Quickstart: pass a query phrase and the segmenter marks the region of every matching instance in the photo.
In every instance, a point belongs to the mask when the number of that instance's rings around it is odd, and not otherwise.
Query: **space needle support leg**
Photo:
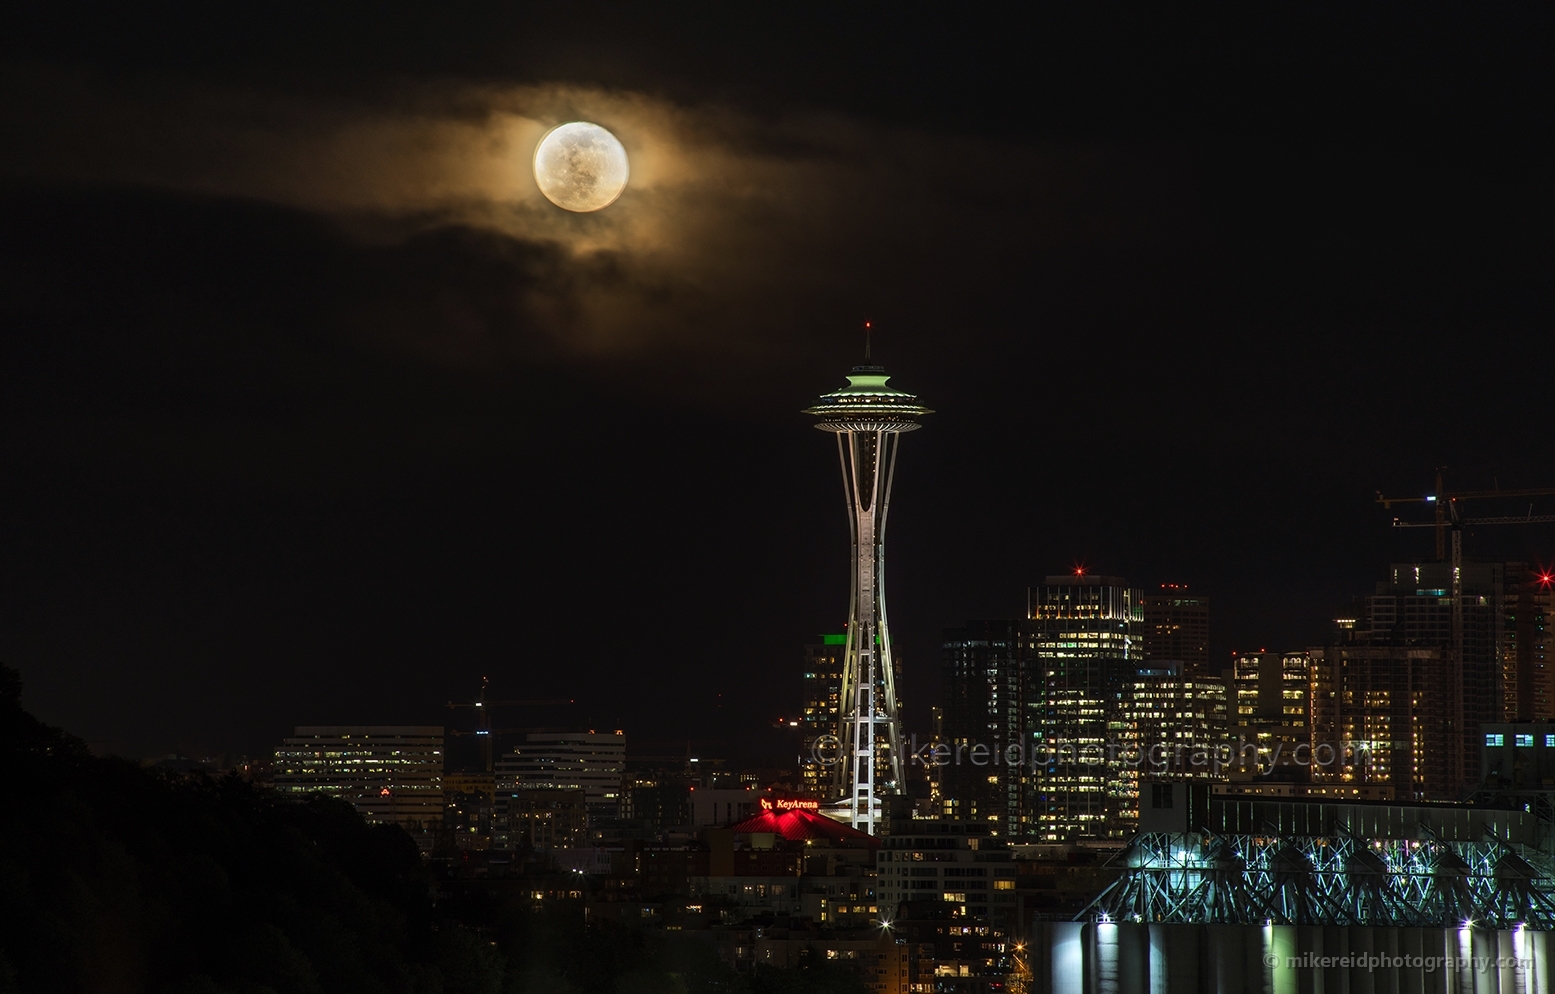
[[[857,677],[854,667],[856,656],[856,622],[858,614],[858,593],[856,589],[850,589],[849,617],[842,660],[842,674],[838,698],[837,733],[838,743],[837,752],[838,762],[832,773],[834,796],[840,796],[851,784],[852,763],[850,754],[854,741],[851,721]],[[853,557],[856,563],[859,553],[859,532],[855,509],[856,501],[854,482],[856,478],[852,464],[851,434],[838,432],[837,437],[845,500],[847,506]]]
[[[849,432],[853,456],[853,487],[857,537],[853,581],[856,593],[857,666],[853,721],[855,727],[849,750],[853,765],[850,804],[854,827],[873,834],[874,826],[875,774],[876,668],[879,643],[874,592],[876,538],[874,517],[878,495],[879,450],[876,438],[867,438],[860,432]],[[867,492],[863,486],[866,470],[869,476]]]
[[[876,594],[885,698],[884,706],[890,755],[891,777],[897,792],[905,791],[901,744],[901,730],[895,681],[894,662],[889,634],[884,586],[884,535],[894,475],[895,461],[900,439],[900,433],[884,433],[881,447],[886,457],[886,477],[883,495],[879,504],[876,540]]]

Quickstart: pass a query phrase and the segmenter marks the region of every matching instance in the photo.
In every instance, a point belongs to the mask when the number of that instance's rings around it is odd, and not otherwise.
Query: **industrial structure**
[[[1158,781],[1150,784],[1141,818],[1141,832],[1116,859],[1124,874],[1097,897],[1083,917],[1095,920],[1210,924],[1357,925],[1457,928],[1467,922],[1502,928],[1555,929],[1555,863],[1550,826],[1528,811],[1474,806],[1304,800],[1251,800],[1214,797],[1210,785]]]
[[[1141,813],[1141,833],[1114,859],[1122,874],[1071,924],[1039,923],[1033,928],[1034,984],[1038,991],[1161,990],[1237,991],[1290,989],[1333,990],[1533,991],[1551,989],[1551,934],[1555,927],[1555,863],[1550,824],[1528,810],[1457,805],[1216,798],[1208,784],[1152,783]],[[1350,986],[1357,971],[1367,973],[1363,988]]]
[[[901,433],[919,428],[918,418],[931,412],[912,395],[889,386],[883,366],[863,365],[852,368],[847,386],[825,395],[804,412],[819,417],[816,427],[836,434],[852,538],[852,567],[850,608],[839,702],[838,753],[831,788],[840,801],[837,814],[858,829],[873,834],[881,815],[881,798],[902,789],[904,774],[895,675],[884,599],[884,536],[896,455]]]

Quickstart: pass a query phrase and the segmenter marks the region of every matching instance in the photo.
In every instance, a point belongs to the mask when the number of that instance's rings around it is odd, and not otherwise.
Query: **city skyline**
[[[875,38],[869,18],[841,19],[809,71],[779,55],[811,45],[797,25],[699,24],[752,56],[728,63],[643,12],[588,30],[617,40],[616,56],[572,61],[536,44],[569,16],[486,12],[452,50],[422,49],[444,26],[332,16],[256,27],[242,55],[202,62],[224,45],[205,19],[85,20],[57,33],[20,23],[3,41],[24,95],[8,110],[29,137],[5,174],[8,355],[3,540],[15,578],[0,609],[0,654],[24,673],[28,707],[102,745],[142,756],[196,748],[256,753],[299,723],[427,723],[489,676],[505,696],[579,698],[582,725],[641,729],[642,738],[734,738],[794,704],[795,647],[843,628],[847,546],[832,460],[800,416],[821,378],[859,361],[867,319],[876,357],[941,411],[900,468],[888,578],[909,723],[926,727],[942,630],[976,617],[1017,617],[1028,584],[1076,564],[1142,584],[1183,583],[1216,603],[1210,658],[1320,641],[1335,609],[1370,589],[1387,563],[1433,559],[1430,529],[1393,529],[1375,493],[1427,495],[1441,465],[1453,490],[1549,486],[1542,178],[1531,150],[1549,122],[1543,63],[1457,51],[1452,26],[1410,14],[1414,41],[1357,62],[1327,25],[1299,19],[1275,31],[1161,13],[1124,29],[1102,18],[1024,32],[1045,54],[922,65]],[[544,213],[524,164],[485,160],[515,120],[599,119],[624,141],[639,183],[597,214]],[[1471,530],[1470,559],[1555,561],[1555,528]],[[1457,114],[1404,83],[1450,62],[1483,116]],[[995,196],[963,185],[986,162],[1009,172]],[[1170,72],[1177,50],[1234,75]],[[737,589],[721,572],[734,560],[754,564]],[[1491,31],[1536,36],[1512,14]],[[911,82],[886,95],[876,71]],[[289,38],[327,38],[299,55]]]
[[[1015,9],[591,3],[360,4],[27,5],[0,38],[0,562],[0,766],[16,799],[0,827],[0,992],[512,994],[1073,994],[1357,989],[1548,990],[1555,975],[1555,278],[1555,6],[1036,5]]]

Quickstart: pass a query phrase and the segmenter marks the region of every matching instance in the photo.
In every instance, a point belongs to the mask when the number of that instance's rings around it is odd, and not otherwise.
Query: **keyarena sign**
[[[787,811],[800,810],[814,812],[820,812],[820,802],[815,800],[796,798],[761,798],[760,803],[763,811]]]

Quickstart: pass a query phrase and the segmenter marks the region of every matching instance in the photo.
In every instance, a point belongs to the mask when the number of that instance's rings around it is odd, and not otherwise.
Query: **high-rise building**
[[[1227,688],[1224,678],[1198,675],[1179,661],[1151,659],[1137,668],[1123,702],[1127,754],[1140,756],[1138,766],[1125,770],[1125,776],[1135,781],[1136,796],[1139,776],[1154,778],[1224,778],[1225,770],[1215,764],[1216,751],[1226,739],[1228,720]]]
[[[625,773],[625,738],[623,732],[603,733],[589,732],[533,732],[526,734],[526,741],[496,763],[496,783],[498,795],[517,789],[583,790],[591,818],[619,818],[623,777]]]
[[[1026,834],[1049,842],[1080,838],[1122,838],[1131,833],[1137,804],[1137,783],[1125,776],[1125,759],[1118,750],[1128,726],[1124,706],[1128,686],[1144,658],[1142,592],[1114,576],[1052,576],[1029,590],[1026,647],[1032,665],[1030,721],[1033,742],[1025,804]]]
[[[1219,676],[1211,672],[1209,654],[1209,597],[1190,594],[1185,584],[1163,583],[1157,592],[1146,594],[1143,603],[1145,656],[1152,660],[1176,660],[1184,664],[1184,674],[1188,676]]]
[[[1229,736],[1237,742],[1237,774],[1293,781],[1309,780],[1309,765],[1305,763],[1306,752],[1297,748],[1312,744],[1311,709],[1312,658],[1305,652],[1280,653],[1267,651],[1236,656],[1233,664],[1228,698]],[[1253,746],[1253,752],[1244,751],[1247,746]]]
[[[1020,762],[1010,765],[1003,754],[1012,746],[1017,746],[1017,758],[1027,753],[1026,693],[1030,687],[1020,621],[973,621],[960,628],[945,630],[943,642],[943,688],[940,721],[940,741],[950,747],[949,763],[935,768],[942,813],[959,819],[993,822],[1002,836],[1018,836],[1024,832],[1021,816],[1025,768]]]
[[[1309,650],[1312,667],[1312,779],[1320,783],[1346,785],[1384,784],[1392,787],[1393,797],[1402,800],[1454,800],[1461,792],[1451,764],[1457,737],[1452,727],[1450,651],[1439,646],[1401,645],[1357,643],[1332,645]]]
[[[1549,570],[1532,571],[1523,564],[1508,563],[1505,570],[1507,591],[1506,628],[1503,649],[1503,712],[1507,721],[1534,722],[1555,720],[1555,630],[1555,575]]]
[[[1393,564],[1388,579],[1377,584],[1375,593],[1365,598],[1354,628],[1347,633],[1351,642],[1376,646],[1435,647],[1444,650],[1448,676],[1439,691],[1444,698],[1427,706],[1446,724],[1450,734],[1447,747],[1448,775],[1456,792],[1472,788],[1478,781],[1479,725],[1501,719],[1507,695],[1503,686],[1509,632],[1515,633],[1515,624],[1510,624],[1505,565],[1500,563],[1463,563],[1457,575],[1449,562],[1421,564]]]
[[[817,743],[824,736],[837,736],[840,718],[839,706],[847,638],[845,634],[824,634],[820,642],[804,646],[804,668],[802,672],[801,755],[801,773],[807,793],[816,798],[829,797],[833,789],[833,772],[830,764],[821,760],[833,758],[830,754],[822,758],[820,752],[835,753],[841,750],[817,750]]]
[[[872,834],[882,814],[882,797],[901,791],[905,777],[894,669],[884,598],[884,536],[897,448],[902,433],[919,428],[918,418],[931,412],[910,394],[890,386],[883,366],[854,366],[845,387],[825,395],[804,413],[819,416],[818,428],[836,433],[852,536],[851,600],[840,697],[842,712],[838,734],[842,747],[832,793],[842,801],[836,812],[856,828]],[[879,773],[882,751],[877,741],[885,747],[885,774]]]
[[[402,825],[424,849],[430,849],[443,816],[444,728],[440,726],[298,726],[276,751],[274,781],[277,791],[299,795],[321,794],[349,801],[369,821]]]

